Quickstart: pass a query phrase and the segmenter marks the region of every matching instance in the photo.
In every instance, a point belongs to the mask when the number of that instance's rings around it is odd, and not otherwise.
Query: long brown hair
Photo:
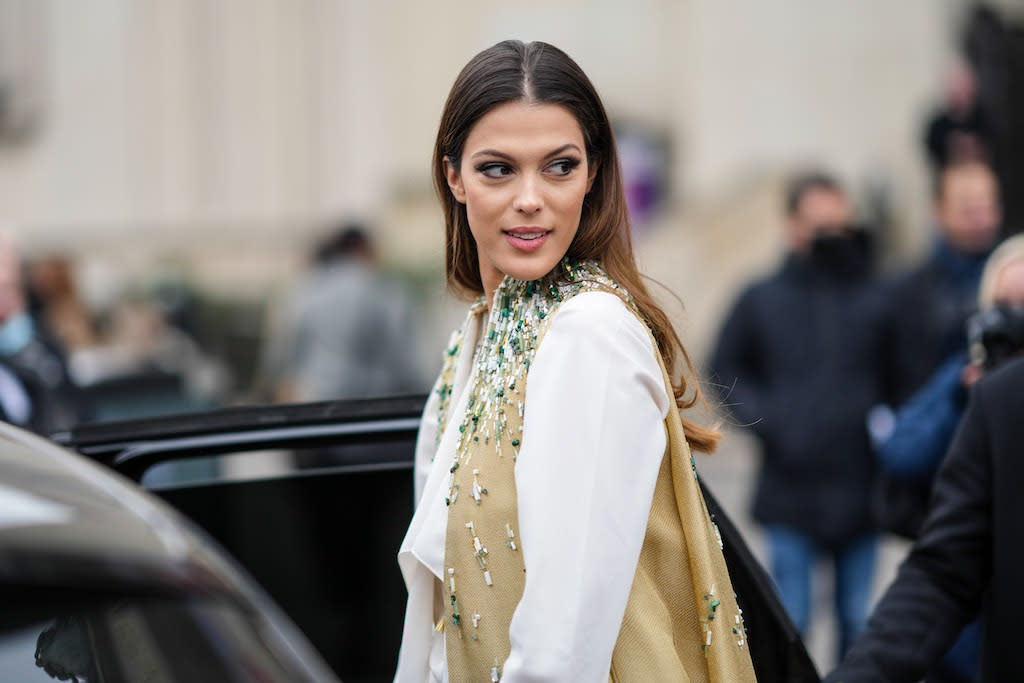
[[[520,100],[561,105],[572,113],[582,129],[589,167],[597,166],[596,178],[584,202],[579,229],[566,254],[573,259],[598,261],[612,278],[631,294],[637,307],[651,330],[672,380],[676,402],[682,410],[704,401],[698,382],[687,383],[687,377],[696,378],[693,364],[666,314],[652,299],[636,266],[631,239],[631,232],[613,131],[602,103],[590,79],[568,55],[552,45],[541,42],[523,43],[509,39],[480,52],[463,68],[452,88],[443,111],[434,150],[433,167],[434,184],[444,211],[446,226],[446,273],[449,286],[461,294],[475,296],[483,292],[477,249],[469,227],[466,206],[456,201],[450,190],[445,172],[445,157],[455,169],[461,169],[461,157],[467,137],[478,120],[497,105]],[[717,431],[683,419],[684,431],[692,449],[712,453],[721,435]]]

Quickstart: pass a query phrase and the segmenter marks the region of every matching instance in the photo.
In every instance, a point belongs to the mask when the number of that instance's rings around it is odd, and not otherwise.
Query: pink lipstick
[[[503,231],[507,241],[512,247],[521,251],[533,251],[541,247],[547,239],[551,230],[535,226],[521,226],[512,229]]]

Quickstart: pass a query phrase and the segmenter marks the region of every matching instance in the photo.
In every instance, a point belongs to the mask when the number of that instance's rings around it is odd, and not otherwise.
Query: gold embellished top
[[[479,301],[449,348],[445,368],[426,409],[417,453],[419,505],[398,557],[410,595],[396,681],[454,680],[754,680],[742,639],[744,634],[716,538],[697,488],[688,451],[680,452],[681,424],[675,435],[666,425],[678,420],[651,337],[622,292],[593,264],[582,264],[560,284],[503,282],[490,311]],[[692,517],[694,542],[690,544],[679,520]],[[741,663],[734,677],[714,673],[734,670],[734,659]]]

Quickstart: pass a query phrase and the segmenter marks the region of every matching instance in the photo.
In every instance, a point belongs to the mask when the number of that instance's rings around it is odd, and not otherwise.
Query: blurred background
[[[362,222],[374,242],[377,263],[411,296],[420,326],[407,339],[427,385],[452,320],[462,312],[445,299],[442,280],[442,224],[430,184],[429,161],[440,108],[457,71],[475,52],[506,37],[552,41],[570,53],[595,81],[617,126],[634,209],[639,254],[645,271],[681,298],[686,310],[666,297],[699,362],[729,299],[746,279],[776,261],[779,248],[779,181],[796,168],[813,163],[835,169],[879,232],[885,255],[898,258],[925,247],[931,216],[923,138],[927,117],[946,100],[950,70],[959,58],[987,68],[981,95],[998,105],[1007,121],[1022,96],[1011,67],[1020,62],[1020,2],[977,4],[961,0],[760,3],[749,0],[550,0],[518,3],[292,0],[1,0],[0,5],[0,228],[16,238],[25,261],[48,260],[94,329],[71,342],[71,366],[85,384],[125,371],[124,364],[94,348],[146,344],[134,337],[157,334],[144,304],[153,303],[221,366],[202,388],[209,403],[261,397],[260,361],[271,303],[303,273],[317,244],[343,222]],[[972,32],[990,34],[982,46],[972,44]]]
[[[835,169],[860,203],[865,220],[875,223],[887,256],[905,256],[925,247],[931,216],[923,136],[927,118],[947,97],[948,74],[959,57],[996,71],[980,91],[1009,117],[1022,95],[1011,66],[1021,61],[1020,2],[977,4],[961,0],[837,3],[785,0],[767,5],[749,0],[550,0],[520,3],[293,0],[1,0],[0,5],[0,228],[16,237],[25,261],[55,261],[96,330],[75,341],[71,354],[102,344],[125,344],[158,323],[141,321],[143,303],[155,303],[206,352],[222,363],[223,376],[209,378],[210,401],[238,401],[257,397],[268,306],[305,271],[315,246],[344,221],[364,222],[375,245],[377,261],[414,300],[422,326],[407,339],[428,383],[449,327],[462,311],[445,302],[442,279],[442,223],[430,185],[429,160],[440,109],[455,74],[473,53],[505,37],[551,41],[569,52],[591,76],[615,119],[634,206],[639,254],[645,271],[681,297],[686,310],[670,302],[697,360],[701,360],[727,301],[744,280],[775,262],[779,248],[779,181],[796,168],[813,163]],[[83,381],[97,381],[119,364],[94,353],[77,363]],[[985,46],[972,45],[972,31],[993,34]]]
[[[864,0],[832,4],[805,0],[541,0],[520,2],[377,0],[0,0],[0,235],[26,277],[25,305],[65,363],[78,417],[54,419],[46,428],[63,428],[75,420],[115,419],[250,402],[333,398],[427,390],[439,366],[442,345],[465,308],[444,293],[443,224],[430,183],[430,158],[440,110],[457,71],[474,53],[506,37],[553,42],[575,58],[596,84],[617,127],[642,270],[665,286],[660,295],[700,368],[730,302],[745,282],[775,265],[781,253],[781,186],[790,173],[810,165],[833,169],[855,198],[859,220],[873,229],[884,266],[893,268],[925,252],[931,240],[933,217],[925,135],[930,118],[959,98],[984,103],[1000,146],[995,158],[1006,202],[1005,231],[1021,225],[1022,134],[1008,125],[1024,115],[1024,3],[961,0]],[[354,326],[372,333],[351,343],[378,346],[404,361],[390,378],[367,371],[333,393],[302,374],[301,359],[334,353],[325,341]],[[721,481],[726,506],[744,518],[751,460],[744,435],[730,434],[721,458],[706,460],[709,476]],[[355,310],[361,300],[387,312],[373,323],[337,323],[333,332],[308,328],[327,311]],[[332,293],[326,273],[353,260],[362,270]],[[388,347],[384,330],[399,330]],[[353,368],[330,368],[340,378]]]

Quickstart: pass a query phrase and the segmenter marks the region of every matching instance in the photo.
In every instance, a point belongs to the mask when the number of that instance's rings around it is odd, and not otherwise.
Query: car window
[[[212,456],[202,455],[183,457],[153,465],[144,472],[140,480],[143,487],[153,490],[218,482],[247,480],[286,476],[298,473],[345,467],[412,462],[414,441],[406,437],[389,438],[379,438],[370,443],[349,443],[316,448],[245,450]]]
[[[11,624],[0,632],[0,680],[32,682],[57,680],[81,683],[135,681],[150,683],[261,681],[292,681],[306,678],[278,655],[278,641],[262,631],[262,624],[226,602],[211,600],[133,597],[104,600],[68,611],[56,610],[51,616],[40,618],[36,608],[27,623]]]

